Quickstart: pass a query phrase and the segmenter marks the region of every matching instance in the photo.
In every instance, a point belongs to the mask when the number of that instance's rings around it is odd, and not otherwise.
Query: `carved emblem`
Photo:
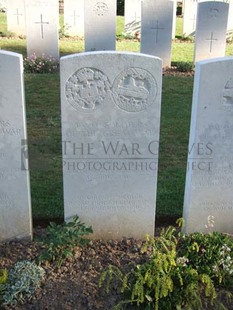
[[[222,104],[226,105],[231,106],[233,107],[233,78],[230,78],[227,82],[223,90],[222,100]]]
[[[212,18],[217,18],[218,14],[219,14],[219,10],[215,7],[211,7],[209,11],[209,16]]]
[[[94,10],[98,16],[102,16],[108,11],[108,7],[106,3],[104,2],[97,2],[94,7]]]
[[[66,97],[69,103],[77,110],[85,112],[90,112],[97,109],[102,103],[107,93],[110,89],[110,83],[107,77],[104,73],[97,69],[93,68],[82,68],[74,73],[67,81],[65,87],[65,91]]]
[[[144,110],[153,103],[156,97],[158,90],[157,84],[152,75],[147,71],[143,69],[139,68],[131,68],[124,71],[115,79],[112,90],[112,95],[114,99],[115,103],[119,108],[128,112],[139,112]]]

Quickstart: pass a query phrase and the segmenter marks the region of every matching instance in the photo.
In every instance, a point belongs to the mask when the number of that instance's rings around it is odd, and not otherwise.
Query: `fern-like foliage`
[[[124,304],[134,304],[137,308],[145,310],[156,310],[160,309],[173,310],[199,310],[209,305],[217,304],[217,293],[214,280],[211,273],[203,272],[209,268],[193,264],[193,258],[183,249],[183,243],[188,244],[190,252],[196,257],[203,247],[199,239],[187,236],[183,234],[173,227],[162,230],[159,237],[155,238],[147,235],[145,242],[142,248],[142,252],[147,254],[147,260],[142,263],[135,266],[130,272],[125,275],[119,268],[111,265],[102,273],[100,280],[99,285],[104,287],[110,294],[112,282],[117,280],[120,286],[124,297],[114,308],[114,310],[125,309]],[[222,244],[227,242],[225,236],[222,237],[224,241],[220,242],[222,251],[227,252],[228,257],[230,252],[229,247],[229,242],[222,248]],[[218,309],[224,309],[224,305],[218,300]],[[181,225],[184,223],[180,220],[178,224]],[[213,235],[215,245],[216,235]],[[209,245],[211,242],[207,238]],[[218,292],[222,291],[218,287]],[[232,296],[228,295],[229,299]]]

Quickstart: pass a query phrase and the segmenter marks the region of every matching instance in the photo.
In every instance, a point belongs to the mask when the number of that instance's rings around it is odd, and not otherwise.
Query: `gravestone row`
[[[152,56],[132,53],[106,52],[93,52],[68,56],[61,58],[61,88],[64,208],[66,221],[78,214],[83,221],[93,226],[94,238],[119,239],[125,237],[143,238],[145,233],[153,234],[155,214],[160,121],[162,64],[160,59]],[[189,148],[184,204],[185,231],[189,233],[195,231],[206,231],[205,224],[208,216],[215,216],[215,229],[221,232],[232,233],[232,195],[233,172],[232,168],[233,88],[233,78],[232,73],[233,57],[202,61],[197,63],[194,86]],[[0,187],[0,241],[16,238],[32,237],[32,228],[25,111],[23,79],[23,65],[22,56],[15,53],[0,51],[0,76],[4,76],[0,81],[0,106],[1,110],[0,127],[1,142],[0,147],[0,176],[2,181]]]
[[[199,0],[201,1],[195,0],[184,0],[183,3],[183,36],[187,37],[195,35],[196,28],[197,14],[197,8],[199,3],[211,1],[209,0]],[[229,12],[227,18],[226,16],[227,24],[227,31],[232,31],[233,29],[233,1],[231,0],[224,0],[218,2],[224,3],[228,3],[229,5]]]
[[[27,22],[26,32],[27,36],[27,52],[28,56],[35,54],[38,56],[43,54],[51,57],[59,58],[58,39],[58,26],[59,22],[58,15],[58,0],[47,1],[43,0],[18,0],[16,6],[14,1],[8,0],[8,29],[19,34],[25,34],[25,15]],[[137,1],[128,0],[125,4],[125,17],[126,29],[140,22],[141,28],[141,53],[147,54],[159,57],[163,59],[163,67],[169,67],[171,63],[171,49],[174,12],[176,5],[176,1],[166,0],[159,0],[153,1],[149,0]],[[116,24],[116,0],[106,0],[101,2],[97,0],[81,0],[77,1],[71,0],[65,0],[64,18],[70,34],[78,34],[80,37],[85,36],[85,51],[108,50],[115,50],[116,44],[115,40]],[[184,28],[186,27],[185,35],[196,29],[194,61],[198,61],[203,59],[224,56],[226,44],[226,29],[229,3],[214,1],[198,3],[198,11],[196,12],[197,0],[187,0],[184,4]],[[84,19],[85,21],[85,35],[84,32]]]

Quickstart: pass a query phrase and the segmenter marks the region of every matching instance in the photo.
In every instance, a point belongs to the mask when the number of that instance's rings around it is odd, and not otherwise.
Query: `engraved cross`
[[[19,14],[19,10],[17,7],[16,14],[12,14],[17,16],[17,23],[19,26],[19,16],[23,16],[23,14]]]
[[[205,39],[206,41],[210,41],[210,54],[212,51],[213,41],[218,41],[218,39],[214,38],[213,32],[212,31],[209,39]]]
[[[43,16],[41,13],[40,18],[40,22],[35,22],[36,24],[40,24],[41,26],[41,34],[42,40],[44,37],[44,27],[43,29],[44,25],[45,24],[49,24],[49,22],[43,22]]]
[[[149,29],[156,30],[156,44],[158,41],[158,36],[159,30],[164,30],[164,28],[159,27],[159,22],[157,19],[156,24],[156,26],[154,27],[152,27]]]
[[[190,21],[193,21],[193,29],[195,29],[196,17],[195,13],[193,16],[193,18],[190,18]]]
[[[76,15],[76,11],[74,9],[73,15],[69,15],[72,17],[73,17],[74,27],[76,27],[76,17],[80,17],[80,15]]]
[[[133,16],[131,17],[135,19],[133,20],[136,21],[140,18],[139,17],[137,14],[137,11],[135,11]]]

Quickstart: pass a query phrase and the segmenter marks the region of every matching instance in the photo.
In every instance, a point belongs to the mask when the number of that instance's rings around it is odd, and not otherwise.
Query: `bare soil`
[[[126,239],[120,241],[112,240],[107,241],[99,240],[92,241],[84,248],[78,247],[74,248],[74,257],[68,257],[63,263],[61,267],[58,267],[57,262],[43,264],[42,266],[46,272],[46,278],[45,282],[32,299],[27,301],[23,304],[16,307],[3,308],[3,309],[32,310],[94,310],[110,310],[120,299],[119,285],[114,283],[111,290],[111,294],[106,294],[103,289],[98,286],[100,276],[104,269],[110,264],[119,267],[123,271],[127,272],[134,266],[145,261],[147,256],[140,253],[144,240]],[[0,268],[9,268],[14,265],[17,261],[24,260],[37,260],[43,246],[35,240],[39,237],[43,237],[46,232],[46,228],[38,226],[34,230],[34,241],[14,241],[0,244]],[[164,217],[159,219],[155,233],[157,236],[161,228],[175,223],[176,218],[168,218]],[[233,304],[228,303],[226,309],[233,310]],[[129,309],[136,309],[135,305],[126,308]],[[209,310],[213,308],[209,306],[205,310]]]
[[[108,296],[98,284],[101,273],[109,264],[119,267],[123,270],[128,270],[133,267],[132,264],[138,264],[146,259],[140,252],[143,242],[142,240],[128,239],[122,239],[121,241],[111,240],[107,241],[99,240],[92,241],[84,248],[78,247],[74,248],[74,257],[68,257],[63,263],[61,267],[57,267],[57,262],[51,263],[47,263],[42,265],[46,272],[46,280],[42,287],[31,300],[22,305],[12,308],[10,307],[2,309],[15,309],[20,310],[37,309],[60,310],[58,309],[81,310],[94,310],[99,309],[104,310],[108,310],[121,299],[118,285],[116,284],[111,293]],[[37,260],[43,246],[36,240],[46,233],[45,222],[37,222],[36,224],[43,224],[34,228],[34,241],[12,241],[5,243],[0,243],[0,269],[5,268],[10,269],[17,261],[26,260]],[[156,233],[157,235],[162,226],[166,226],[174,223],[176,218],[161,218],[157,225]]]

